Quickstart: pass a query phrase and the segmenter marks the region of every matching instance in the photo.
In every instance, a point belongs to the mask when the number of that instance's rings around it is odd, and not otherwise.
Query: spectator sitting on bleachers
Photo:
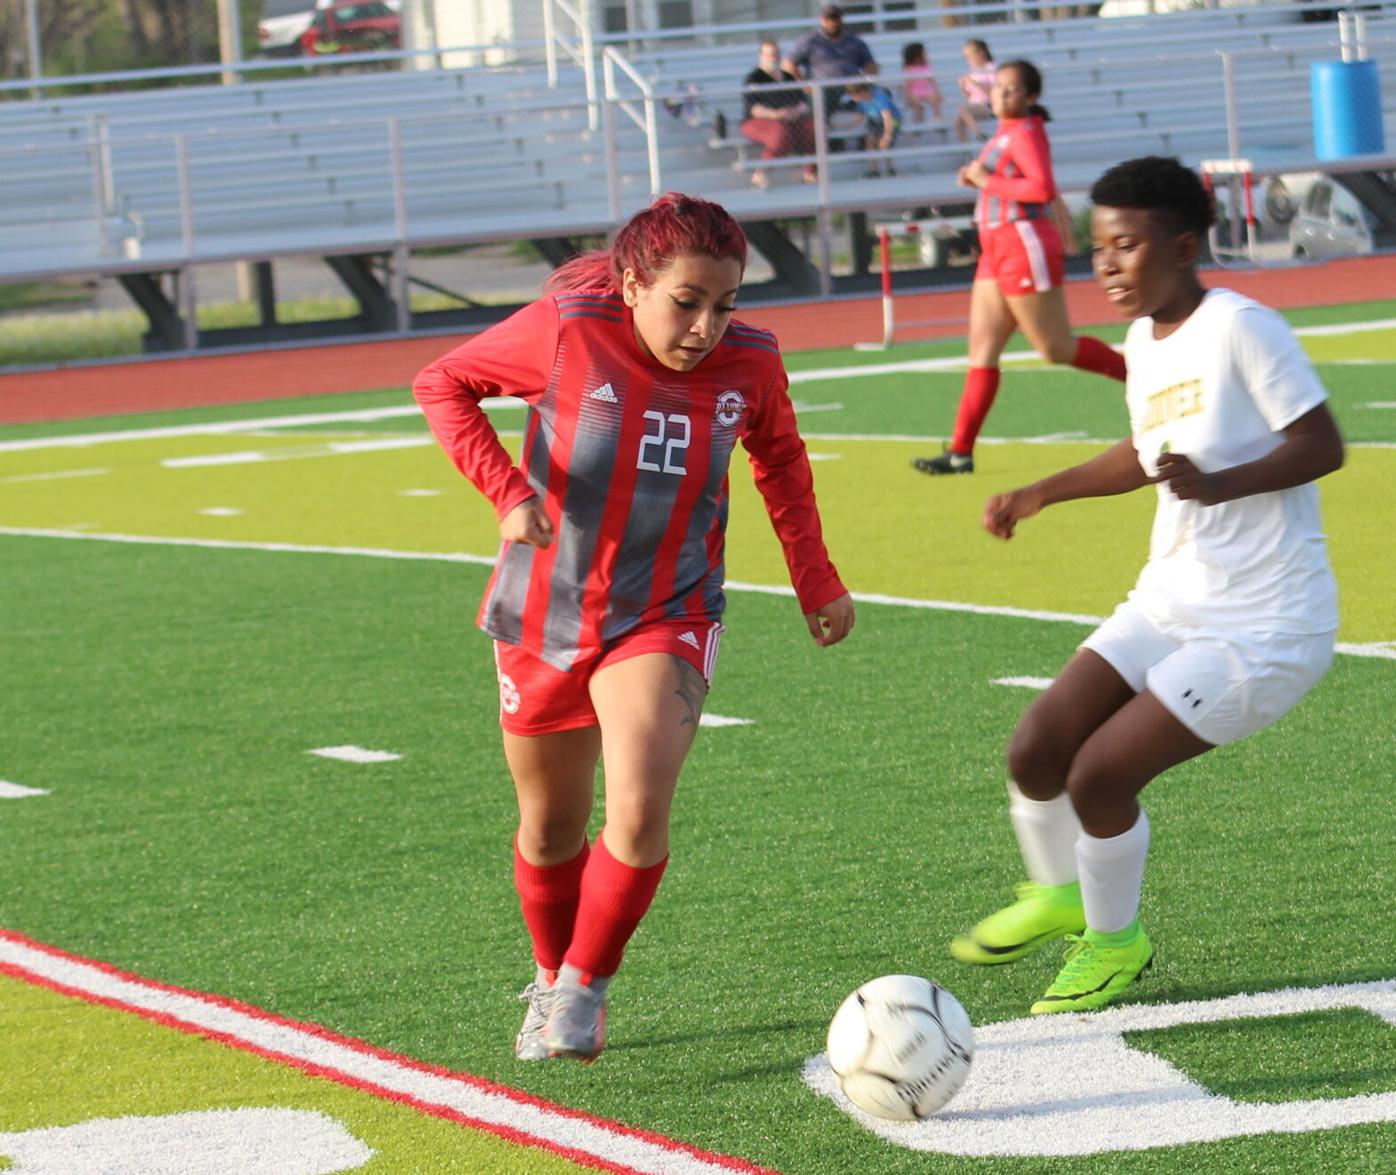
[[[903,115],[886,88],[867,81],[861,81],[848,87],[849,94],[866,118],[863,148],[868,151],[888,151],[895,145]],[[878,177],[881,173],[881,158],[875,157],[869,161],[866,177]],[[888,176],[895,175],[895,169],[889,157],[886,162]]]
[[[761,160],[767,160],[794,154],[811,154],[813,149],[813,124],[811,107],[801,87],[792,86],[788,89],[743,91],[744,114],[740,129],[745,137],[763,146]],[[798,82],[797,78],[781,68],[779,46],[775,41],[762,41],[759,50],[759,63],[744,79],[744,87],[762,87],[783,81]],[[764,169],[758,168],[752,172],[751,182],[758,187],[765,188],[769,181]],[[817,179],[814,166],[809,163],[803,171],[804,182],[813,182]]]
[[[904,92],[909,112],[916,122],[923,122],[928,107],[934,120],[942,117],[943,99],[939,86],[935,78],[923,42],[909,42],[903,49]]]
[[[986,42],[981,39],[973,38],[966,41],[962,50],[970,71],[958,79],[964,102],[957,115],[955,124],[957,137],[962,143],[972,136],[981,137],[980,121],[992,117],[990,98],[995,76],[994,60]]]
[[[816,80],[834,79],[877,74],[878,66],[869,47],[861,37],[844,29],[842,8],[835,4],[828,4],[821,9],[820,28],[799,39],[782,65],[793,76]],[[823,87],[823,115],[827,126],[831,115],[841,106],[843,92],[839,86]],[[841,144],[836,140],[830,143],[830,150],[838,150]]]

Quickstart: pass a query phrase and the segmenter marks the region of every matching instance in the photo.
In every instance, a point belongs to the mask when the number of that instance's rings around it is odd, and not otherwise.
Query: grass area
[[[0,642],[7,654],[2,778],[49,794],[2,803],[0,925],[166,983],[217,993],[402,1054],[796,1175],[959,1175],[969,1159],[913,1150],[863,1129],[799,1078],[842,997],[872,976],[904,970],[943,982],[983,1028],[1020,1019],[1061,963],[1056,947],[1008,968],[962,968],[948,955],[948,938],[1006,897],[1022,866],[1003,813],[1002,746],[1032,692],[999,679],[1052,676],[1087,630],[1086,624],[891,603],[862,603],[853,637],[833,650],[813,647],[790,598],[733,589],[709,712],[751,722],[701,731],[678,791],[670,870],[614,989],[607,1051],[594,1066],[517,1064],[509,1052],[531,966],[508,870],[514,799],[499,751],[490,643],[470,628],[488,568],[433,560],[0,535]],[[1251,992],[1392,980],[1391,944],[1378,915],[1392,890],[1391,659],[1343,654],[1311,697],[1275,727],[1172,770],[1144,793],[1154,836],[1142,912],[1159,960],[1123,1003],[1132,1009]],[[1120,391],[1096,379],[1032,366],[1009,371],[976,477],[930,482],[907,469],[918,443],[886,438],[944,427],[959,390],[955,372],[796,380],[831,552],[857,593],[1100,614],[1127,590],[1148,542],[1149,494],[1054,508],[999,545],[976,528],[984,495],[1094,451],[1086,440],[1028,443],[1043,434],[1120,435]],[[491,511],[431,445],[344,454],[335,442],[376,428],[426,440],[417,417],[4,451],[0,525],[183,539],[490,555],[498,537]],[[1314,1109],[1396,1096],[1395,1026],[1368,1013],[1344,1010],[1152,1029],[1127,1038],[1217,1096],[1276,1114],[1276,1129],[1119,1156],[977,1159],[987,1175],[1387,1170],[1396,1142],[1396,1109],[1388,1119],[1314,1131]],[[206,1043],[114,1028],[0,979],[0,1033],[55,1050],[36,1065],[0,1066],[0,1133],[136,1110],[134,1092],[147,1083],[170,1109],[201,1109],[220,1079],[251,1104],[296,1106],[301,1093],[201,1059]],[[1396,635],[1390,548],[1396,417],[1363,405],[1390,399],[1379,339],[1344,334],[1311,339],[1346,434],[1371,442],[1321,487],[1348,640],[1389,641]],[[447,1134],[347,1100],[325,1109],[381,1150],[383,1170],[550,1171],[532,1154],[460,1158]],[[0,441],[96,431],[411,404],[403,390],[0,431]],[[735,462],[727,556],[731,582],[781,585],[785,568],[742,462]],[[1011,1104],[1070,1103],[1074,1091],[1007,1066]],[[401,755],[395,762],[359,766],[306,754],[346,742]],[[1124,1124],[1187,1113],[1127,1087]],[[868,362],[863,354],[826,352],[791,359],[798,374]],[[894,358],[962,353],[950,342],[896,352]],[[1293,316],[1312,324],[1353,318],[1348,309]],[[260,459],[200,465],[196,459],[256,452]],[[491,417],[507,432],[522,420],[511,410]],[[975,1109],[976,1131],[993,1129],[994,1113]]]
[[[75,281],[36,281],[0,285],[0,312],[12,312],[61,304],[90,302],[92,298],[92,288],[86,283]]]

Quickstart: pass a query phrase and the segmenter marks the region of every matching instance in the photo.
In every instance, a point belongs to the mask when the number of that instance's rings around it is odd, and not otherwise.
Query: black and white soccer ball
[[[942,1108],[959,1090],[968,1075],[974,1048],[972,1027],[968,1015],[953,995],[928,979],[907,975],[888,975],[866,982],[844,1000],[828,1026],[827,1057],[844,1093],[855,1106],[878,1118],[908,1121],[922,1119]]]

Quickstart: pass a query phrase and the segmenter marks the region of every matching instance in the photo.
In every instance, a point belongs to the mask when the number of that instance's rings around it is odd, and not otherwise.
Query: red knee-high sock
[[[1126,378],[1126,364],[1124,356],[1099,339],[1088,336],[1078,336],[1072,366],[1123,382]]]
[[[978,435],[995,399],[1000,380],[1000,370],[999,366],[981,367],[972,367],[967,371],[950,447],[953,452],[961,454],[971,454]]]
[[[589,855],[589,848],[585,841],[579,854],[570,861],[554,866],[539,866],[528,863],[519,851],[516,838],[514,860],[514,877],[523,916],[532,940],[534,957],[538,965],[548,971],[558,971],[573,936],[584,871]]]
[[[565,962],[588,976],[609,977],[618,970],[625,947],[652,902],[668,862],[668,857],[651,867],[637,868],[621,863],[606,850],[603,835],[598,835],[593,851],[582,876],[581,894],[572,941],[566,952]]]

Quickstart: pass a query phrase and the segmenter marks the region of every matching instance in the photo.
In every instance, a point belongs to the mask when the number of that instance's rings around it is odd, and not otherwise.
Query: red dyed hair
[[[728,212],[718,204],[696,197],[670,192],[656,199],[649,207],[634,215],[618,232],[611,247],[579,255],[560,266],[543,285],[546,293],[602,288],[621,291],[623,271],[631,268],[642,285],[650,285],[678,256],[703,255],[718,259],[736,259],[745,271],[747,244],[744,232]]]

